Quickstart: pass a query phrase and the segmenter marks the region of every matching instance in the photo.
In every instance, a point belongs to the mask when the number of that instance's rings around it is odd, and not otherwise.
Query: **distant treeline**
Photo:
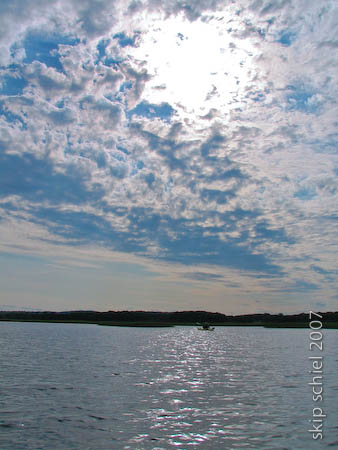
[[[19,311],[0,311],[0,320],[5,321],[26,321],[95,323],[103,325],[163,326],[178,325],[193,325],[197,323],[208,323],[212,325],[235,325],[277,327],[304,327],[309,326],[309,313],[304,313],[293,315],[287,315],[279,314],[275,315],[266,313],[262,314],[250,314],[233,316],[210,312],[202,311],[153,312],[151,311],[109,311],[105,312],[89,311],[76,311],[54,312],[45,311],[41,312]],[[323,327],[337,328],[338,322],[338,312],[325,312],[320,314]]]

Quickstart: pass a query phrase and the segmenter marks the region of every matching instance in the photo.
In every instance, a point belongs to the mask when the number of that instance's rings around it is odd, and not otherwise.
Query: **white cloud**
[[[336,207],[337,193],[335,150],[337,135],[336,86],[337,82],[336,5],[329,1],[325,8],[315,2],[261,1],[243,1],[235,4],[221,1],[127,3],[106,1],[74,2],[12,2],[12,9],[2,4],[0,48],[2,87],[0,99],[0,147],[7,170],[18,170],[16,182],[6,178],[8,199],[6,209],[12,229],[8,242],[14,244],[25,223],[34,228],[36,246],[41,238],[70,241],[91,239],[99,245],[110,245],[110,251],[121,249],[122,242],[127,253],[135,253],[195,265],[208,263],[234,270],[242,289],[247,279],[254,292],[276,292],[283,287],[300,292],[310,289],[313,275],[311,265],[317,263],[327,268],[332,264],[336,242],[334,221],[329,219]],[[30,61],[27,39],[39,31],[43,39],[54,39],[51,53],[36,50]],[[264,282],[245,275],[255,264],[268,277],[276,273],[281,278],[265,288]],[[316,272],[314,283],[329,297],[333,285],[324,286],[322,273]],[[195,269],[195,280],[201,282],[203,270]],[[195,239],[195,248],[187,248],[188,239]],[[64,43],[60,36],[74,39],[74,43]],[[8,78],[14,87],[6,96]],[[233,262],[221,252],[234,253]],[[241,257],[247,265],[240,269]],[[209,273],[219,274],[213,266]]]

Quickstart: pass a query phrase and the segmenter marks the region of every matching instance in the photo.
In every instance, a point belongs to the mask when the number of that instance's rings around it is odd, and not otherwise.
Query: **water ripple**
[[[4,344],[0,350],[1,361],[0,376],[2,381],[0,389],[0,449],[106,449],[157,450],[198,448],[202,450],[237,449],[316,449],[316,444],[307,432],[312,406],[308,385],[307,336],[304,330],[274,330],[254,328],[217,328],[214,333],[201,333],[193,327],[180,327],[168,329],[139,329],[60,324],[28,324],[2,323],[0,331]],[[328,382],[326,388],[326,443],[321,443],[322,449],[337,445],[337,413],[333,399],[338,381],[332,376],[338,369],[334,349],[337,333],[332,330],[326,337],[326,362]]]

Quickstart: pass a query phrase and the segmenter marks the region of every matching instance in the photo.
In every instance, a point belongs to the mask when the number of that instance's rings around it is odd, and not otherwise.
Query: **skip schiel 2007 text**
[[[311,364],[311,369],[309,372],[311,375],[311,380],[308,384],[312,389],[312,400],[316,406],[312,407],[312,418],[308,421],[312,423],[312,428],[308,430],[311,433],[314,440],[323,439],[324,433],[324,420],[326,416],[322,407],[322,403],[324,399],[324,374],[323,369],[324,365],[323,350],[324,348],[322,328],[322,316],[321,314],[311,311],[309,313],[309,321],[310,332],[309,336],[310,340],[309,345],[309,349],[312,355],[308,357]]]

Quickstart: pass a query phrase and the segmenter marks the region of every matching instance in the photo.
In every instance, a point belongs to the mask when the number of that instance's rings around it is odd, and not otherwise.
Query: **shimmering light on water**
[[[21,323],[0,323],[1,388],[0,397],[0,449],[135,449],[186,449],[217,450],[242,448],[249,449],[301,449],[330,448],[338,443],[338,437],[336,401],[338,386],[336,347],[338,334],[336,330],[324,330],[325,346],[324,358],[325,362],[324,384],[326,421],[323,442],[313,441],[308,431],[313,405],[309,385],[308,330],[277,330],[238,327],[218,328],[213,332],[201,332],[191,326],[162,329],[103,327],[88,325]]]

